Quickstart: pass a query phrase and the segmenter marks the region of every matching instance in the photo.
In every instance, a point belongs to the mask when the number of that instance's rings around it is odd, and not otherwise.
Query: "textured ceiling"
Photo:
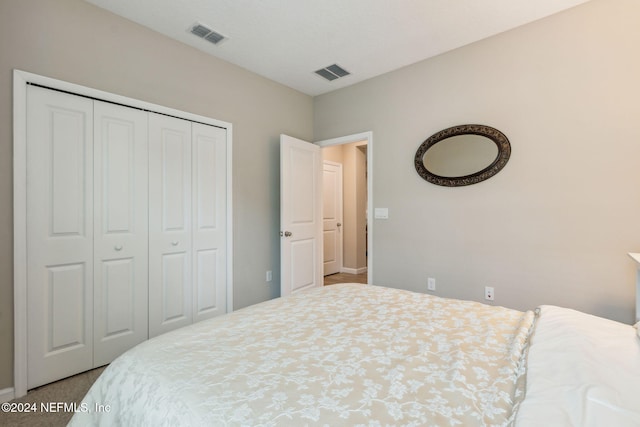
[[[91,3],[200,50],[310,95],[317,95],[359,82],[539,19],[588,1],[584,0],[85,0]],[[196,22],[202,23],[229,38],[218,45],[211,44],[189,33],[188,29]],[[352,73],[348,76],[328,83],[313,71],[335,63]]]

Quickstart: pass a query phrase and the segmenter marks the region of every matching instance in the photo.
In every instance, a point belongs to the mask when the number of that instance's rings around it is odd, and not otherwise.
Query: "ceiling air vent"
[[[226,37],[221,34],[214,31],[206,26],[199,23],[197,23],[190,27],[189,32],[214,44],[217,44],[226,39]]]
[[[315,73],[326,79],[330,81],[349,75],[350,73],[341,67],[336,64],[334,64],[315,71]]]

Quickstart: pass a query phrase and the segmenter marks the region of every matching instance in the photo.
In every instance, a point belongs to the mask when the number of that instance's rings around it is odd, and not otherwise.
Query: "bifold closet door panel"
[[[193,304],[194,322],[226,313],[226,242],[227,236],[226,221],[226,129],[219,128],[198,123],[193,123],[192,128],[193,141],[192,150],[193,230],[193,267],[194,285]]]
[[[27,388],[32,388],[93,368],[93,117],[93,100],[33,86],[27,89],[27,272],[27,336],[28,358]]]
[[[148,137],[148,113],[140,110],[95,100],[94,107],[94,321],[94,365],[99,366],[109,363],[126,350],[147,339],[148,335]]]
[[[149,336],[151,337],[192,323],[192,238],[191,125],[189,121],[153,113],[149,113]]]

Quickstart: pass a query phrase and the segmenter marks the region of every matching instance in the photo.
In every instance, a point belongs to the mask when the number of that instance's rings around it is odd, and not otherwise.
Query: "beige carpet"
[[[78,405],[88,390],[105,368],[102,367],[55,382],[29,391],[27,395],[21,398],[12,400],[9,404],[18,403],[30,403],[29,407],[36,410],[33,412],[0,412],[0,426],[6,427],[21,426],[37,427],[44,426],[65,426],[73,415],[73,412],[64,412],[64,402],[70,408],[74,402]]]

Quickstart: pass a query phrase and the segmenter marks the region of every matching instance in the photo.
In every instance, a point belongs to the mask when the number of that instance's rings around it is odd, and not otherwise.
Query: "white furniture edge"
[[[14,368],[14,388],[0,390],[0,400],[11,394],[13,399],[27,395],[27,284],[26,211],[26,100],[28,84],[35,84],[80,95],[198,122],[226,129],[227,203],[227,228],[228,232],[227,245],[227,312],[233,311],[233,255],[232,200],[232,124],[230,123],[191,113],[67,82],[15,69],[13,75],[13,153],[14,183],[13,187],[14,199]]]
[[[637,263],[636,284],[636,307],[635,305],[636,313],[636,322],[640,322],[640,253],[629,253],[629,256]]]

